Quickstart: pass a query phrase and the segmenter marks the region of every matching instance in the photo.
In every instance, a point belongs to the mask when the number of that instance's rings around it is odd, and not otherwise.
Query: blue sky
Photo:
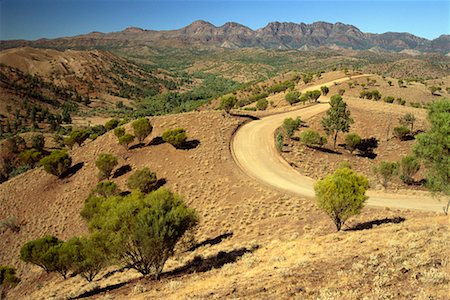
[[[267,1],[252,0],[248,1],[225,1],[209,0],[197,1],[115,0],[0,0],[0,40],[11,39],[26,39],[51,38],[74,35],[96,31],[106,32],[119,31],[130,26],[141,27],[145,29],[177,29],[187,25],[196,20],[202,19],[219,26],[228,21],[238,22],[253,29],[261,28],[271,21],[279,21],[311,23],[315,21],[340,22],[354,25],[364,32],[381,33],[389,31],[407,32],[430,39],[435,38],[442,34],[450,34],[450,0],[428,1],[358,1],[354,0],[344,1]]]

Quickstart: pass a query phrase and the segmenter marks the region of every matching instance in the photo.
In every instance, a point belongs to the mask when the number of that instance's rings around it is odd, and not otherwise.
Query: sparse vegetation
[[[232,108],[234,108],[237,102],[237,98],[235,96],[231,95],[229,96],[225,96],[221,98],[220,107],[221,109],[226,110],[224,111],[228,113],[230,112]]]
[[[404,156],[400,161],[400,178],[404,183],[408,184],[412,184],[414,181],[413,177],[420,169],[420,164],[418,160],[415,157],[411,156]]]
[[[288,137],[291,138],[296,130],[301,126],[302,122],[299,116],[295,120],[291,118],[287,118],[283,121],[283,125],[282,126]]]
[[[327,142],[325,137],[321,136],[319,132],[313,130],[307,129],[309,130],[302,131],[299,136],[300,142],[308,147],[312,147],[316,146],[320,147],[324,145]]]
[[[51,152],[51,154],[41,159],[39,163],[43,166],[45,171],[51,174],[59,177],[65,173],[70,167],[72,163],[71,158],[67,152],[63,150],[56,150]]]
[[[408,138],[409,137],[411,132],[410,131],[407,127],[402,126],[398,126],[393,128],[393,135],[400,140],[404,140]]]
[[[316,205],[322,210],[332,219],[338,232],[349,218],[360,213],[361,209],[363,208],[368,197],[364,195],[369,186],[368,181],[365,177],[356,173],[348,168],[340,168],[333,173],[318,181],[314,184],[314,188],[316,195]]]
[[[398,163],[394,162],[382,161],[381,162],[373,167],[373,172],[377,175],[380,180],[381,183],[386,190],[388,187],[389,182],[397,175],[399,166]]]
[[[95,162],[96,167],[99,169],[99,178],[100,180],[105,179],[109,179],[111,176],[112,172],[117,165],[118,164],[117,159],[116,157],[110,154],[105,153],[101,153],[98,158]]]
[[[137,120],[136,120],[131,123],[131,125],[134,131],[134,136],[138,139],[139,143],[142,143],[147,136],[152,132],[153,128],[153,127],[150,122],[147,118],[141,118]]]
[[[153,190],[156,186],[157,182],[157,179],[156,174],[146,167],[143,168],[135,171],[128,179],[127,184],[128,188],[132,190],[136,189],[141,191],[143,193],[148,193]]]
[[[129,149],[129,144],[130,144],[134,141],[135,137],[132,135],[128,133],[126,133],[124,134],[118,138],[119,142],[119,144],[124,146],[127,149]]]
[[[178,148],[182,147],[185,143],[187,139],[187,137],[186,130],[182,128],[176,128],[178,129],[166,130],[162,135],[162,139],[176,148]]]
[[[285,100],[291,105],[295,104],[296,103],[300,102],[300,99],[301,93],[297,91],[293,91],[288,93],[285,95]]]

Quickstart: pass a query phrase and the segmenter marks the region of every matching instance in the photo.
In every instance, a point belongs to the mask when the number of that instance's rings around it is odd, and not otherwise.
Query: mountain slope
[[[432,41],[406,33],[389,32],[381,34],[364,33],[354,26],[340,23],[315,22],[311,24],[286,22],[271,22],[262,28],[255,30],[234,22],[228,22],[221,26],[216,26],[208,22],[200,20],[178,30],[157,31],[131,27],[119,32],[106,33],[94,32],[87,34],[50,40],[42,39],[35,41],[4,41],[0,42],[0,48],[8,48],[29,45],[36,47],[47,47],[66,48],[70,47],[85,48],[121,48],[134,45],[145,44],[149,45],[157,43],[162,46],[213,46],[233,48],[255,47],[273,49],[298,49],[304,47],[338,47],[359,50],[365,50],[375,47],[391,51],[413,50],[450,53],[450,35],[444,35]]]

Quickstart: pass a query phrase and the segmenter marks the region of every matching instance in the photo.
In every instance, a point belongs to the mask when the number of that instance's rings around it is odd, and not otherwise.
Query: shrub
[[[94,125],[96,126],[88,127],[90,128],[86,131],[88,132],[90,136],[89,136],[92,140],[92,136],[96,136],[97,137],[105,134],[107,131],[106,127],[102,125]]]
[[[119,122],[120,121],[116,119],[112,119],[108,121],[105,124],[105,128],[109,131],[116,128],[118,126]]]
[[[308,99],[311,102],[317,102],[318,98],[320,97],[321,93],[319,90],[315,90],[311,91],[304,92],[306,93],[304,94]]]
[[[276,137],[276,144],[277,150],[281,152],[283,148],[284,142],[283,143],[284,138],[282,133],[278,133]]]
[[[384,97],[383,101],[387,103],[393,103],[395,99],[395,98],[391,96],[388,96]]]
[[[8,266],[2,265],[0,265],[0,299],[6,299],[7,294],[8,290],[16,285],[20,282],[20,280],[16,275],[16,270],[13,268]]]
[[[20,225],[16,217],[15,216],[11,216],[2,220],[0,220],[0,230],[6,229],[10,229],[12,232],[16,233],[20,231]]]
[[[32,138],[32,148],[36,149],[38,151],[42,151],[44,149],[45,143],[45,139],[43,135],[41,134],[37,134],[39,135],[34,135]]]
[[[399,139],[401,140],[405,140],[410,134],[410,130],[406,127],[402,126],[398,126],[398,127],[393,128],[393,135]]]
[[[300,100],[301,93],[297,91],[293,91],[288,93],[285,95],[285,100],[291,105],[292,105],[299,102]]]
[[[268,106],[268,100],[264,98],[259,100],[258,100],[256,104],[256,108],[259,110],[266,110]]]
[[[329,92],[329,88],[326,86],[321,86],[320,88],[322,95],[326,96]]]
[[[373,166],[373,171],[379,178],[381,183],[385,189],[387,189],[389,181],[397,174],[398,170],[398,163],[394,162],[381,161],[378,165]]]
[[[122,145],[128,149],[129,149],[129,144],[130,144],[134,141],[135,137],[132,135],[128,133],[126,133],[118,138],[120,146],[121,145]]]
[[[89,282],[92,282],[95,277],[104,267],[108,265],[108,261],[106,253],[108,252],[105,245],[105,242],[100,235],[97,234],[90,237],[74,237],[62,245],[61,249],[63,253],[71,258],[70,261],[69,268],[76,274],[80,274],[83,278]]]
[[[125,129],[122,127],[116,127],[114,130],[114,135],[118,138],[122,137],[125,133]]]
[[[317,131],[311,130],[306,130],[301,133],[299,137],[301,143],[309,147],[318,146],[323,146],[326,142],[326,138],[321,136],[320,135]]]
[[[137,170],[128,178],[127,182],[127,186],[131,189],[137,189],[144,193],[148,193],[153,190],[156,186],[157,182],[157,179],[156,174],[146,167],[143,168],[138,170]]]
[[[19,158],[22,163],[33,167],[38,163],[42,156],[42,153],[39,151],[35,149],[27,149],[29,150],[25,150],[19,154]]]
[[[345,91],[345,89],[339,89],[338,92],[339,95],[342,96],[344,95]]]
[[[400,118],[399,119],[400,124],[401,124],[404,126],[410,126],[410,132],[414,132],[413,131],[414,122],[416,121],[414,114],[410,113],[406,113],[405,115]]]
[[[112,196],[117,195],[120,193],[120,189],[118,187],[116,183],[109,181],[102,181],[97,184],[95,188],[91,191],[91,195],[93,195],[107,198]]]
[[[286,118],[283,122],[283,128],[285,131],[288,137],[290,138],[292,137],[295,130],[298,130],[302,122],[299,116],[295,120],[291,118]]]
[[[182,128],[178,128],[176,129],[170,130],[166,130],[162,135],[162,139],[176,148],[179,148],[186,142],[187,138],[186,130]]]
[[[231,95],[227,96],[225,96],[221,98],[220,103],[220,109],[224,109],[228,114],[232,108],[234,108],[237,102],[237,98],[235,96]]]
[[[138,139],[139,143],[142,143],[147,136],[151,133],[153,128],[150,122],[147,118],[141,118],[139,119],[134,121],[131,125],[134,131],[134,136]]]
[[[51,154],[41,159],[39,163],[43,166],[46,172],[59,177],[65,173],[70,167],[72,162],[71,158],[67,152],[63,150],[56,150],[51,152]]]
[[[106,199],[106,203],[90,222],[89,226],[91,229],[96,228],[97,232],[108,237],[109,247],[117,257],[128,266],[135,269],[144,275],[151,274],[158,278],[168,258],[173,254],[175,246],[187,230],[193,228],[199,220],[195,211],[188,208],[182,199],[178,196],[165,189],[160,189],[145,195],[139,192],[134,192],[124,197],[113,197]]]
[[[363,176],[356,173],[348,168],[340,168],[332,174],[327,176],[323,179],[318,181],[314,184],[314,188],[316,196],[316,205],[322,210],[332,219],[336,227],[338,232],[350,216],[359,214],[365,203],[368,198],[365,193],[369,185],[367,179]]]
[[[62,244],[62,241],[57,238],[53,236],[45,236],[45,237],[30,241],[23,245],[20,251],[20,258],[25,262],[34,264],[44,269],[47,273],[55,271],[54,259],[51,257],[54,252],[54,247]]]
[[[113,170],[118,163],[116,157],[110,154],[103,153],[99,155],[99,156],[95,163],[97,167],[99,170],[99,178],[102,179],[109,179]]]
[[[89,136],[89,132],[86,130],[75,130],[71,132],[69,136],[73,141],[75,143],[79,145],[80,147]]]
[[[75,143],[75,141],[73,137],[69,136],[70,137],[65,137],[63,141],[65,146],[69,148],[71,151]]]
[[[414,181],[412,177],[418,172],[420,168],[420,164],[418,160],[415,158],[411,156],[406,156],[401,159],[400,164],[400,178],[404,183],[409,184],[413,183]]]
[[[346,147],[350,152],[352,155],[355,149],[356,150],[362,139],[361,138],[358,134],[354,133],[349,133],[345,138]]]

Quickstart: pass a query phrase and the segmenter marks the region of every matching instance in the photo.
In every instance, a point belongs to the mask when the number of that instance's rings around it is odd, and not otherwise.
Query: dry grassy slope
[[[185,197],[187,203],[198,210],[201,220],[197,236],[199,241],[215,237],[226,232],[234,232],[233,237],[218,248],[201,248],[176,260],[169,261],[166,270],[184,263],[195,255],[217,254],[218,249],[226,251],[255,243],[265,247],[274,239],[286,239],[300,235],[323,236],[333,232],[332,223],[316,209],[312,200],[301,199],[275,192],[246,177],[234,164],[229,149],[229,142],[235,129],[242,120],[226,117],[219,112],[201,112],[151,118],[155,130],[146,142],[159,135],[167,128],[184,127],[192,139],[197,139],[201,142],[197,148],[189,150],[177,150],[166,144],[149,146],[128,151],[118,145],[115,137],[109,133],[71,152],[74,164],[84,162],[83,168],[69,178],[59,180],[39,169],[28,172],[0,185],[0,219],[15,215],[21,223],[21,231],[15,234],[7,230],[0,233],[1,244],[6,246],[0,248],[0,262],[17,267],[23,282],[10,294],[13,299],[28,296],[32,299],[54,297],[58,298],[76,294],[82,291],[119,282],[125,282],[137,274],[130,271],[121,273],[111,279],[97,281],[89,286],[77,277],[64,282],[56,275],[45,275],[39,268],[24,264],[18,260],[18,251],[25,241],[53,233],[63,239],[86,232],[86,228],[79,215],[84,200],[97,182],[97,172],[94,162],[99,153],[108,152],[119,156],[119,166],[129,164],[134,169],[146,166],[155,171],[159,177],[167,179],[167,186]],[[433,215],[418,212],[366,209],[348,225],[360,222],[398,216],[414,220]],[[124,189],[129,173],[114,180]],[[417,251],[427,251],[425,246]],[[155,284],[149,283],[148,289]],[[432,217],[428,222],[435,222]]]

